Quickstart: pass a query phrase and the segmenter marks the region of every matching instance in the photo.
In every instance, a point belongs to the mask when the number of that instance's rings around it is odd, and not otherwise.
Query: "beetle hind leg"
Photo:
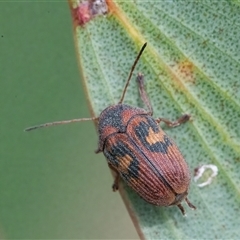
[[[180,204],[181,203],[177,204],[178,209],[179,208],[183,215],[185,215],[185,211],[182,205]]]
[[[196,208],[189,200],[188,198],[185,198],[185,200],[189,207],[195,210]]]
[[[193,209],[195,210],[196,208],[189,200],[186,196],[185,200],[188,206]],[[181,204],[180,202],[178,205],[177,203],[177,207],[179,208],[183,215],[185,215],[185,211],[182,205]]]

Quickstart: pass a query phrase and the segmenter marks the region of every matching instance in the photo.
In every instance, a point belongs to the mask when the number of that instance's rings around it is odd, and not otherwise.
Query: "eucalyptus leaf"
[[[118,103],[131,67],[140,48],[144,42],[149,43],[136,68],[125,97],[124,103],[135,106],[144,107],[140,99],[135,79],[138,72],[144,73],[146,88],[152,103],[155,118],[163,117],[174,121],[185,112],[192,116],[192,121],[177,128],[171,129],[161,124],[165,132],[175,140],[189,165],[192,176],[195,168],[203,164],[213,164],[218,167],[219,173],[213,180],[211,184],[203,188],[199,188],[196,183],[192,182],[189,193],[189,198],[193,204],[197,206],[197,210],[193,211],[184,204],[188,215],[184,218],[177,207],[158,207],[148,204],[129,188],[123,184],[121,191],[123,198],[141,238],[152,239],[235,239],[239,238],[240,182],[240,78],[240,4],[236,1],[143,1],[133,0],[112,2],[108,0],[108,14],[96,16],[83,25],[74,25],[74,33],[76,41],[76,48],[80,64],[80,68],[86,91],[94,116],[99,116],[102,110],[110,105]],[[70,1],[70,6],[76,10],[77,1]]]

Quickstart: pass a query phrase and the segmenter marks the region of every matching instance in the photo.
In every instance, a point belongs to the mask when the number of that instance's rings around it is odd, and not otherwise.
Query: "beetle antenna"
[[[121,97],[119,103],[120,104],[122,103],[126,92],[128,86],[134,70],[138,61],[140,58],[144,50],[147,45],[147,41],[142,47],[135,60],[131,68],[130,73],[129,75],[125,86]]]
[[[43,124],[30,127],[25,129],[24,131],[29,131],[34,130],[40,128],[51,126],[65,124],[84,121],[98,120],[98,117],[94,118],[94,117],[92,118],[83,118],[77,119],[67,120],[61,121],[51,122]]]
[[[76,122],[87,121],[97,120],[100,118],[96,117],[98,118],[84,118],[76,119],[61,121],[51,122],[43,124],[30,127],[25,129],[25,131],[29,131],[34,130],[40,128],[57,125],[72,123]],[[138,61],[140,58],[143,52],[147,45],[147,41],[142,47],[137,56],[131,68],[130,73],[129,75],[125,86],[120,100],[119,103],[120,104],[122,103],[128,86],[134,70]]]

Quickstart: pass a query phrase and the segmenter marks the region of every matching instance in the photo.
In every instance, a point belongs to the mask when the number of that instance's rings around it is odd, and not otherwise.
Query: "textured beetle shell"
[[[122,133],[126,132],[126,128],[128,124],[129,120],[137,114],[143,114],[147,115],[147,112],[143,109],[123,104],[119,104],[117,105],[109,106],[109,107],[102,111],[102,112],[99,117],[98,129],[99,137],[99,150],[103,152],[103,146],[105,143],[106,138],[112,134],[122,132]]]
[[[119,173],[123,180],[143,198],[148,202],[156,205],[165,206],[177,204],[186,196],[190,182],[190,176],[188,167],[182,155],[176,145],[164,132],[158,125],[155,120],[142,109],[133,107],[123,104],[119,104],[106,108],[99,117],[99,149],[102,150],[109,164]]]

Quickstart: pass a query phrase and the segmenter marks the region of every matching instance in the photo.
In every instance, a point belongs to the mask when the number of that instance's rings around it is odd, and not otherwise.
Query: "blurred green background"
[[[45,122],[90,116],[78,69],[73,39],[71,15],[66,1],[32,2],[9,1],[0,3],[0,134],[0,238],[13,239],[54,239],[58,238],[65,239],[132,239],[138,237],[133,225],[120,197],[119,193],[112,193],[111,186],[113,180],[104,158],[101,154],[95,155],[94,151],[97,147],[97,134],[92,122],[86,122],[42,129],[31,132],[23,132],[24,128]]]

